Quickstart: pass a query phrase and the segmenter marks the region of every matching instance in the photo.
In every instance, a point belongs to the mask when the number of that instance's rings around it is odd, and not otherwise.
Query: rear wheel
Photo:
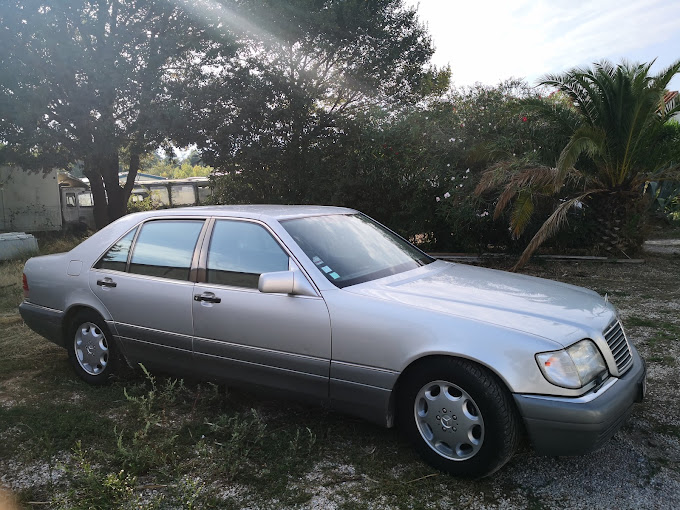
[[[107,384],[116,367],[117,352],[110,333],[103,319],[93,311],[81,311],[76,314],[71,323],[67,343],[68,352],[71,363],[79,377],[90,384],[98,385]]]
[[[454,476],[477,477],[488,476],[504,465],[511,457],[518,445],[520,425],[518,415],[508,392],[491,372],[471,362],[452,358],[440,358],[419,366],[405,376],[398,398],[398,418],[400,427],[422,457],[431,465]]]

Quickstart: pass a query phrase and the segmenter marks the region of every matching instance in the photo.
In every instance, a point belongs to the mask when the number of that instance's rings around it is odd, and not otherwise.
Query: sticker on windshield
[[[339,277],[339,275],[335,272],[331,272],[330,275],[333,279],[338,279]]]
[[[326,266],[325,266],[321,268],[325,273],[330,273],[332,271],[330,267]]]
[[[317,265],[321,265],[323,262],[318,256],[314,256],[312,259],[313,262]]]

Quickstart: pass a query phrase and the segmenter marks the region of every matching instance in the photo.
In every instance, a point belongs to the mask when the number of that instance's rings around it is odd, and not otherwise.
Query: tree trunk
[[[97,229],[101,229],[109,223],[107,206],[106,193],[104,183],[101,174],[97,171],[98,163],[87,157],[84,161],[84,165],[83,174],[89,179],[91,192],[92,192],[94,208],[93,210],[95,225]]]
[[[594,228],[594,238],[593,245],[596,252],[607,256],[618,257],[622,255],[631,256],[639,252],[646,236],[646,228],[647,210],[645,198],[638,192],[628,191],[613,191],[611,192],[594,194],[589,199],[587,204],[590,210],[590,218]]]
[[[119,158],[117,153],[110,153],[100,157],[86,159],[84,173],[89,179],[94,202],[94,217],[96,226],[99,230],[127,213],[127,204],[139,166],[139,155],[132,155],[130,169],[125,188],[121,187],[119,183]]]
[[[129,165],[127,178],[123,190],[123,202],[127,211],[127,205],[132,191],[134,187],[135,180],[139,170],[140,164],[140,155],[137,153],[131,153]]]

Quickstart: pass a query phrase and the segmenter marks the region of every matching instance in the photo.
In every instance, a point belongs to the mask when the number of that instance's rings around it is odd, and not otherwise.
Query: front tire
[[[82,311],[77,313],[71,322],[68,335],[67,344],[69,359],[77,375],[86,382],[93,385],[102,385],[108,383],[116,368],[118,355],[112,336],[103,320],[97,313],[90,311]]]
[[[440,358],[426,363],[406,374],[398,396],[398,418],[400,427],[423,459],[437,469],[456,476],[477,478],[487,476],[498,470],[511,458],[519,443],[520,420],[508,391],[491,372],[469,361],[451,358]]]

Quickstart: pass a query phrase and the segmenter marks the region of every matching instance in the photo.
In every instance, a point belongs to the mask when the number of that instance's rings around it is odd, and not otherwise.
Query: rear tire
[[[477,364],[464,360],[452,358],[440,358],[419,366],[406,375],[398,395],[397,417],[400,428],[424,460],[435,468],[455,476],[477,478],[490,475],[502,467],[512,456],[518,446],[521,426],[517,411],[509,393],[495,375]]]
[[[70,361],[77,375],[86,382],[93,385],[100,385],[107,384],[117,368],[118,362],[118,353],[111,334],[103,319],[96,312],[85,310],[77,313],[71,322],[68,333],[67,342],[67,348]]]

